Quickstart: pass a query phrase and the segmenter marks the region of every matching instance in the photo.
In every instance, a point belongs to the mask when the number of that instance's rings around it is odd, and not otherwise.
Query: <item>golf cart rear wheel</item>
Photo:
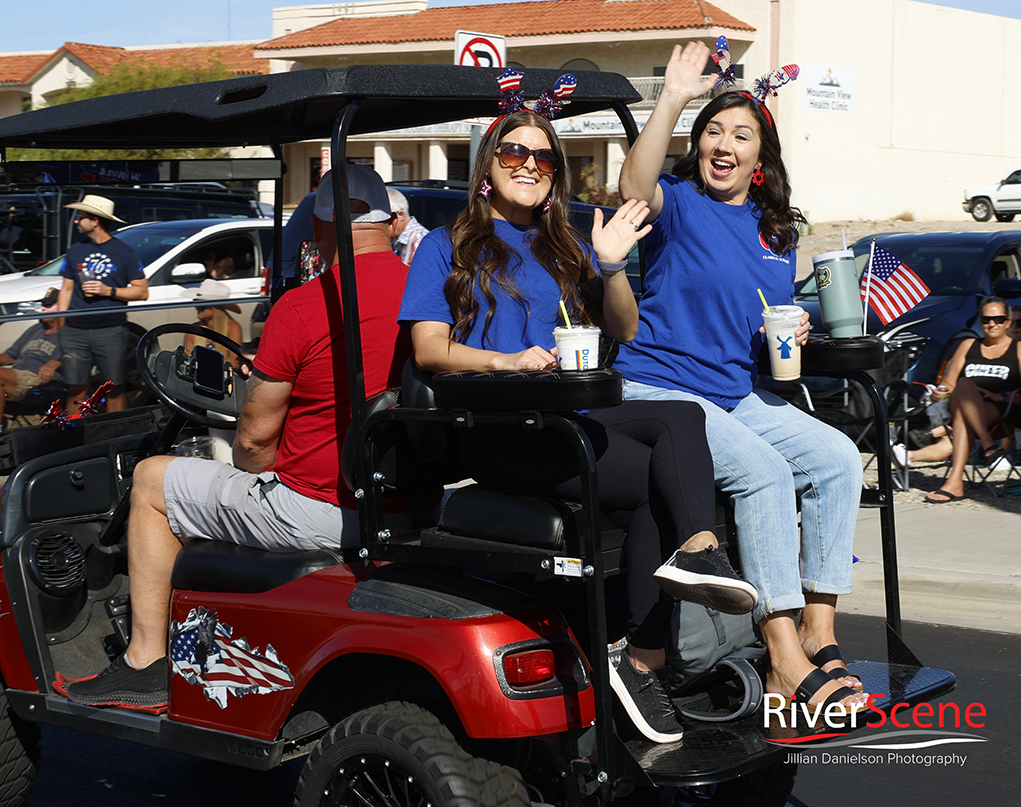
[[[26,722],[14,714],[10,707],[1,684],[0,686],[0,803],[8,807],[18,807],[27,803],[33,788],[40,751],[39,746],[40,730],[36,724]]]
[[[335,726],[313,750],[301,774],[295,796],[295,807],[404,807],[408,805],[428,804],[432,807],[528,807],[530,801],[519,773],[514,769],[468,755],[435,716],[415,704],[392,702],[361,711]]]

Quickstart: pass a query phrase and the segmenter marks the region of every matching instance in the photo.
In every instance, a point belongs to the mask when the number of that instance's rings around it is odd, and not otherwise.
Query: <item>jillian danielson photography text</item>
[[[842,753],[823,752],[819,753],[791,752],[787,755],[785,763],[802,765],[815,764],[887,765],[921,765],[925,767],[964,767],[968,759],[967,755],[954,753],[948,754],[924,754],[889,751],[885,753],[852,752]]]

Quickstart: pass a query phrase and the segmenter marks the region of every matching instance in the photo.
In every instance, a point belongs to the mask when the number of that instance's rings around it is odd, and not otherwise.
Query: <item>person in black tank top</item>
[[[950,389],[950,405],[953,433],[953,458],[951,470],[942,487],[925,498],[929,503],[947,503],[964,497],[964,470],[975,439],[981,440],[983,463],[990,466],[1007,454],[1008,446],[999,444],[990,432],[991,425],[1013,409],[1014,400],[1021,385],[1021,344],[1010,335],[1011,311],[1006,302],[999,298],[987,298],[979,305],[979,320],[985,336],[981,339],[965,340],[956,350],[943,381]]]

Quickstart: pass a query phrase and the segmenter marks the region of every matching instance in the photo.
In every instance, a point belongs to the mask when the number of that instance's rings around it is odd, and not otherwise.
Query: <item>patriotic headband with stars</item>
[[[498,105],[500,115],[489,128],[487,135],[498,122],[513,112],[527,109],[547,120],[551,121],[563,111],[564,101],[577,87],[577,79],[572,74],[565,74],[558,78],[552,90],[544,91],[530,107],[525,100],[520,85],[523,74],[509,67],[497,80],[501,90],[501,99]]]
[[[777,95],[777,90],[785,84],[796,79],[800,71],[799,65],[789,64],[777,69],[753,82],[753,92],[737,91],[759,104],[771,126],[775,127],[775,123],[765,104],[766,97]],[[731,88],[737,84],[727,38],[721,35],[716,42],[716,53],[711,56],[718,70],[717,87]]]

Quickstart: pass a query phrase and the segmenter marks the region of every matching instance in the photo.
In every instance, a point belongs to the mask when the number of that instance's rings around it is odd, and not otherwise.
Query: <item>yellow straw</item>
[[[763,304],[765,313],[771,313],[771,310],[766,301],[761,289],[757,289],[760,298]]]
[[[560,306],[565,323],[568,329],[573,329],[566,307],[563,300],[560,300]]]

